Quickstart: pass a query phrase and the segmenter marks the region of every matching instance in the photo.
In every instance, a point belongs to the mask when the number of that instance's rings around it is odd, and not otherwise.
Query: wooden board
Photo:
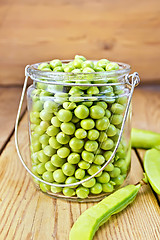
[[[5,85],[8,84],[22,84],[24,77],[24,69],[26,65],[41,61],[50,60],[54,58],[66,59],[71,58],[76,54],[82,54],[91,59],[109,58],[110,60],[126,62],[132,66],[133,70],[139,72],[142,80],[147,81],[156,82],[160,81],[159,65],[160,59],[160,16],[159,12],[160,6],[160,1],[156,0],[133,0],[127,1],[123,0],[119,1],[92,0],[84,1],[77,0],[75,1],[71,0],[67,1],[63,0],[58,1],[44,0],[36,1],[38,0],[0,0],[0,50],[1,54],[0,65],[0,83]]]
[[[160,87],[147,87],[149,88],[144,88],[136,89],[133,100],[133,114],[134,112],[133,119],[134,127],[138,128],[142,128],[142,129],[154,131],[160,133],[160,120],[159,122],[160,116]],[[143,163],[143,157],[144,159],[145,150],[137,149],[137,152],[140,158],[142,165]],[[158,194],[157,196],[160,201],[160,197]]]
[[[14,144],[14,136],[10,141],[1,155],[0,162],[1,166],[0,171],[0,196],[1,200],[0,205],[1,209],[0,214],[0,239],[11,240],[31,239],[42,240],[68,240],[68,236],[72,225],[81,213],[94,204],[95,203],[72,203],[58,199],[56,200],[49,197],[35,189],[29,176],[24,169],[17,156]],[[143,186],[135,202],[122,212],[114,216],[105,224],[104,224],[96,234],[93,240],[98,240],[107,239],[114,240],[118,239],[123,240],[129,240],[160,239],[159,225],[160,219],[160,210],[152,191],[149,186]],[[27,139],[27,118],[26,114],[20,124],[19,139],[20,145],[24,159],[29,159]],[[132,153],[132,168],[130,178],[130,183],[136,183],[142,178],[142,168],[134,152]]]
[[[16,117],[16,114],[18,110],[18,104],[20,99],[21,91],[22,91],[21,87],[16,87],[18,88],[0,88],[0,110],[1,114],[0,121],[0,133],[1,131],[0,138],[0,153],[13,132],[14,128],[15,121]],[[22,113],[23,113],[26,105],[26,100],[25,102],[22,109]]]

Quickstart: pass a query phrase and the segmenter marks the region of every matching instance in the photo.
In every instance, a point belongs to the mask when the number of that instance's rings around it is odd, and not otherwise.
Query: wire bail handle
[[[18,128],[21,111],[25,93],[29,76],[27,70],[29,66],[28,64],[25,68],[25,79],[23,87],[19,105],[16,119],[15,128],[15,144],[18,156],[22,164],[29,174],[37,180],[48,185],[58,187],[71,187],[79,185],[91,179],[97,175],[102,171],[103,171],[105,167],[109,164],[115,155],[120,143],[122,136],[129,109],[133,93],[135,87],[139,84],[140,80],[139,75],[136,71],[132,74],[127,74],[125,77],[125,82],[130,88],[131,89],[130,92],[126,108],[124,115],[120,132],[114,151],[113,151],[111,156],[107,162],[95,173],[89,177],[78,182],[69,184],[59,184],[51,183],[47,182],[42,179],[38,177],[29,169],[24,161],[19,148],[18,137]]]

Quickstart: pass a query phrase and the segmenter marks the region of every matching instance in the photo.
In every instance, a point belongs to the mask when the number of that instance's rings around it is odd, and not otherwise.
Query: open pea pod
[[[151,150],[147,150],[144,157],[144,167],[148,180],[154,191],[158,194],[160,194],[160,151],[159,151],[155,149],[149,149]]]
[[[129,185],[118,190],[104,199],[100,202],[92,207],[88,209],[83,213],[80,216],[74,224],[70,232],[69,239],[70,240],[92,240],[95,233],[101,225],[107,221],[112,215],[117,213],[121,211],[129,205],[135,198],[139,190],[141,185],[139,184],[137,185]]]

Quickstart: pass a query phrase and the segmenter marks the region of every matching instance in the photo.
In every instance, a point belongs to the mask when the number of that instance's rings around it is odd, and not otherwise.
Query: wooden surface
[[[15,120],[17,111],[18,111],[18,105],[20,98],[20,96],[22,89],[21,87],[17,88],[16,87],[10,88],[2,87],[4,88],[0,88],[0,114],[1,112],[0,119],[0,153],[4,147],[6,143],[9,139],[14,129]],[[24,103],[22,110],[22,115],[23,113],[25,108],[25,104]]]
[[[3,151],[0,158],[0,173],[0,240],[68,240],[68,236],[72,225],[81,213],[95,203],[73,203],[65,201],[52,199],[34,188],[30,177],[22,166],[16,153],[14,142],[14,134]],[[144,240],[148,239],[155,240],[160,240],[160,231],[159,227],[160,217],[160,212],[159,203],[152,191],[149,185],[142,187],[135,201],[126,209],[120,213],[110,218],[110,220],[99,229],[95,235],[94,240]],[[160,111],[158,107],[160,106],[160,91],[139,88],[134,92],[133,107],[134,114],[133,117],[133,126],[159,131],[160,133],[160,128],[158,118]],[[26,113],[20,122],[19,140],[22,153],[25,159],[29,159],[28,148],[27,118]],[[137,183],[142,177],[143,170],[141,164],[134,151],[132,151],[132,165],[129,183]],[[11,130],[8,125],[8,135]],[[17,103],[15,103],[15,108],[17,107]],[[6,115],[6,122],[8,120]]]
[[[24,69],[26,65],[55,58],[65,59],[72,58],[76,54],[82,54],[90,59],[107,58],[128,63],[132,66],[133,71],[139,72],[142,80],[146,82],[156,82],[160,81],[159,63],[160,61],[160,0],[128,0],[115,1],[95,0],[75,0],[61,0],[57,1],[45,0],[0,0],[0,50],[1,54],[0,65],[0,84],[7,85],[12,84],[22,84],[24,77]]]

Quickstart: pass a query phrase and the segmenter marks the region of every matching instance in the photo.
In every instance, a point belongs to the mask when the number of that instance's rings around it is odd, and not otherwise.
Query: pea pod
[[[151,131],[138,129],[132,128],[131,139],[132,143],[132,147],[135,148],[141,148],[146,149],[155,148],[160,150],[160,133],[153,132]]]
[[[88,240],[92,240],[95,233],[101,225],[105,223],[112,215],[117,213],[124,209],[126,207],[134,200],[139,190],[141,185],[139,184],[137,185],[129,185],[118,190],[104,199],[100,202],[92,207],[86,210],[77,220],[74,224],[70,232],[69,239],[70,240],[83,240],[81,239]]]
[[[151,150],[147,150],[144,157],[144,168],[147,175],[148,180],[152,187],[154,191],[158,194],[160,194],[160,151],[159,151],[155,149],[149,149]]]

